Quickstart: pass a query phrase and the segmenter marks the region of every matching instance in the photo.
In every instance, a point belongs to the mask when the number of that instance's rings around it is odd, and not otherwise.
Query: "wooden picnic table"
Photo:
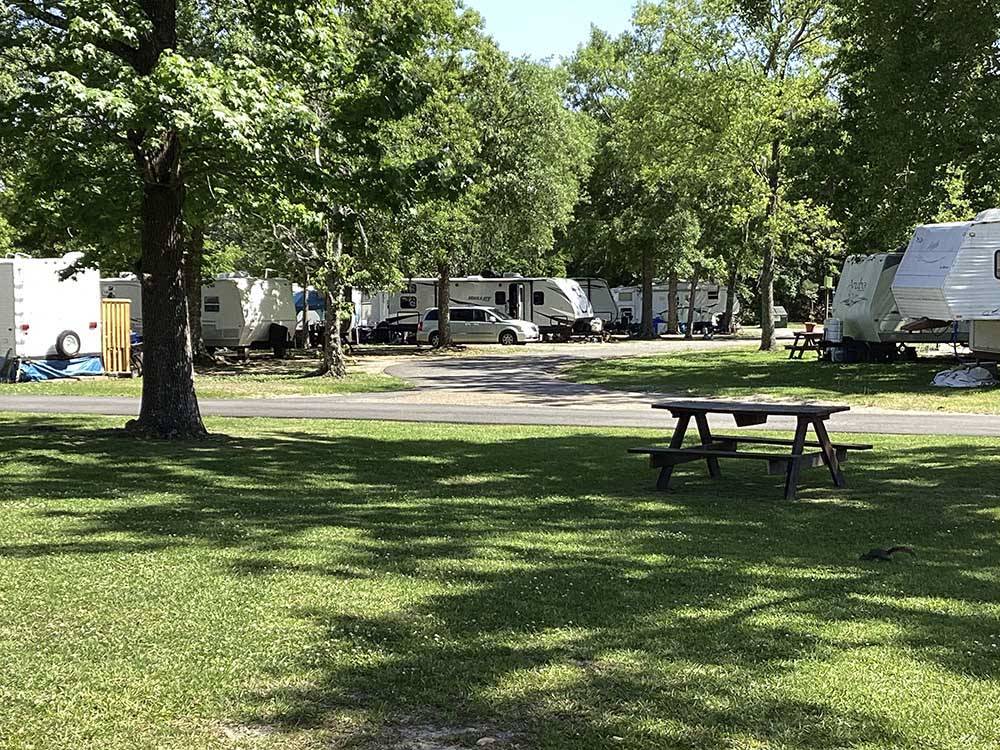
[[[789,359],[802,359],[805,351],[816,351],[818,356],[822,356],[824,337],[824,333],[813,331],[809,332],[803,331],[798,331],[794,333],[794,342],[784,348],[789,351]]]
[[[846,487],[841,465],[846,462],[848,450],[872,450],[872,445],[833,443],[824,424],[834,414],[849,411],[851,407],[839,405],[763,403],[700,399],[696,400],[672,400],[653,404],[654,409],[668,410],[677,421],[669,447],[655,446],[629,449],[629,453],[649,455],[652,468],[661,469],[656,489],[669,491],[671,478],[676,465],[705,460],[711,478],[721,478],[719,459],[755,459],[767,461],[770,474],[786,474],[785,496],[789,501],[795,499],[800,471],[803,464],[809,467],[827,465],[836,488]],[[708,420],[708,414],[725,414],[733,416],[737,426],[744,427],[765,424],[771,416],[794,417],[796,422],[795,436],[792,440],[742,435],[713,435]],[[697,425],[700,444],[684,448],[685,437],[692,418]],[[771,451],[739,451],[742,444],[772,446]],[[815,432],[816,441],[807,440],[809,428]],[[777,451],[782,447],[791,449],[787,452]]]

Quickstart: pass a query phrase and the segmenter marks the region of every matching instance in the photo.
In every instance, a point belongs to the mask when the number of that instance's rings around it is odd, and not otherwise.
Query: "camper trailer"
[[[891,286],[901,316],[909,318],[925,318],[942,321],[967,320],[1000,320],[1000,208],[982,213],[970,222],[924,225],[916,229]]]
[[[70,254],[58,259],[37,259],[19,256],[0,259],[0,354],[6,371],[15,363],[33,362],[48,370],[84,374],[101,373],[100,358],[102,350],[100,278],[97,270],[83,269],[64,279],[62,273],[80,259],[80,254]]]
[[[698,283],[695,295],[695,325],[700,328],[706,325],[717,326],[726,312],[728,293],[726,287],[712,282]],[[612,293],[619,310],[619,314],[622,320],[630,320],[633,326],[641,322],[643,305],[642,286],[631,286],[613,288]],[[653,319],[667,320],[669,308],[669,284],[655,283],[653,289]],[[678,320],[686,324],[690,295],[690,282],[679,282],[677,296]],[[740,311],[739,301],[734,300],[734,318]]]
[[[947,343],[968,337],[967,326],[957,328],[949,323],[931,327],[920,325],[913,329],[909,328],[918,319],[904,317],[900,311],[893,293],[893,284],[905,259],[902,253],[883,253],[865,256],[851,256],[846,261],[834,295],[831,311],[831,318],[826,325],[828,339],[834,336],[834,343],[842,344],[848,361],[894,359],[901,353],[910,353],[904,348],[907,344],[930,343]]]
[[[202,288],[202,334],[205,345],[210,349],[223,348],[233,349],[245,356],[247,350],[255,348],[273,348],[277,356],[281,356],[288,345],[297,323],[296,311],[291,282],[280,278],[259,279],[240,274],[220,275]]]
[[[452,279],[450,285],[450,299],[453,305],[488,307],[516,319],[522,319],[536,324],[543,335],[552,338],[567,339],[574,335],[601,334],[604,322],[595,315],[589,299],[576,281],[564,278],[539,278],[517,277],[489,278],[474,276]],[[388,319],[397,321],[397,325],[409,326],[411,319],[414,333],[424,311],[438,306],[438,287],[436,279],[410,279],[402,291],[389,295]]]
[[[609,329],[619,322],[619,310],[607,281],[596,278],[576,278],[575,280],[589,299],[595,315],[603,321],[605,329]]]
[[[142,336],[142,294],[141,283],[134,274],[123,274],[118,278],[104,278],[100,279],[101,296],[106,299],[127,299],[131,302],[130,313],[132,331],[138,335]]]

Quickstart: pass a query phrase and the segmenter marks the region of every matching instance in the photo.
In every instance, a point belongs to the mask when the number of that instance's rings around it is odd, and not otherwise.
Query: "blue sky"
[[[505,50],[517,55],[528,55],[536,59],[570,54],[588,38],[591,23],[616,35],[629,25],[634,0],[466,0],[467,5],[476,9],[484,16],[486,29]]]

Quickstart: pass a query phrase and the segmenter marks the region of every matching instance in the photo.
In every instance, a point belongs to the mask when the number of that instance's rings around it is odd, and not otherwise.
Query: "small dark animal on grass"
[[[911,547],[905,546],[895,546],[887,549],[877,548],[872,549],[860,556],[860,560],[867,561],[892,561],[894,554],[902,552],[915,557],[916,553]]]

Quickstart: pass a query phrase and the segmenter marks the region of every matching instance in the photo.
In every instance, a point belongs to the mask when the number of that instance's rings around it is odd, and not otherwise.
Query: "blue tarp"
[[[22,361],[20,365],[20,380],[27,381],[41,381],[100,375],[105,374],[101,358],[97,355],[66,360],[46,360]]]
[[[308,296],[309,310],[317,312],[325,312],[325,295],[313,289],[308,291],[309,297]],[[302,290],[294,293],[294,301],[297,313],[301,313],[304,309],[303,299],[304,295]]]

